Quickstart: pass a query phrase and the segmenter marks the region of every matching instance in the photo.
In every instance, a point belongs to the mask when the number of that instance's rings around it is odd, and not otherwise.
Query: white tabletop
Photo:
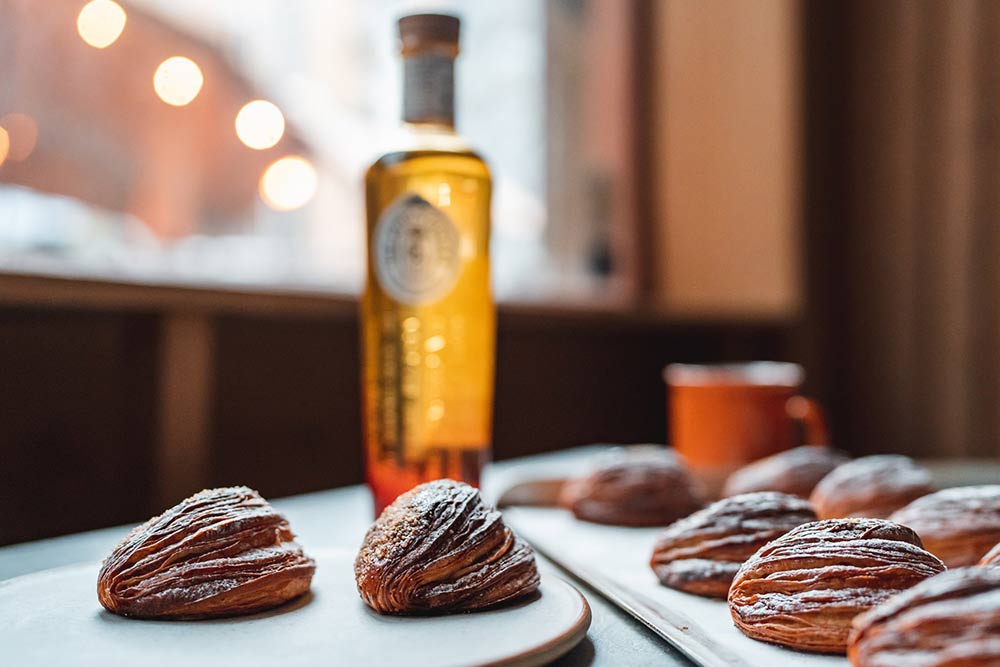
[[[590,603],[593,616],[590,630],[586,639],[570,653],[553,663],[553,667],[674,665],[690,667],[691,663],[637,621],[564,572],[558,571],[583,592]],[[298,538],[311,549],[338,548],[357,549],[372,518],[373,510],[369,493],[363,485],[273,500],[273,506],[286,515]],[[0,548],[0,580],[55,567],[81,562],[99,562],[132,527],[122,526],[14,545]],[[510,480],[522,478],[529,469],[531,477],[578,466],[593,451],[589,447],[494,464],[487,474],[484,486],[487,497],[495,497],[494,489],[502,489]],[[558,570],[556,566],[540,557],[542,568]]]
[[[592,605],[593,619],[588,638],[572,652],[554,664],[563,667],[583,665],[687,665],[691,664],[649,630],[605,600],[584,584],[574,580]],[[301,542],[312,548],[357,548],[372,518],[372,504],[367,489],[361,485],[273,500],[274,507],[285,514]],[[101,561],[132,526],[121,526],[4,547],[0,547],[0,580],[72,563]],[[497,463],[490,467],[484,479],[484,495],[494,499],[514,481],[558,477],[580,469],[600,447],[582,447],[574,449]],[[946,462],[925,462],[941,486],[987,483],[1000,483],[1000,463],[993,461],[950,461]],[[557,567],[541,558],[543,567]]]

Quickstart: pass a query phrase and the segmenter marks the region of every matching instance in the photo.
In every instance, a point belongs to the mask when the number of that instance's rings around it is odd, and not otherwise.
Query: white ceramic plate
[[[84,667],[138,665],[145,667],[228,667],[318,665],[466,667],[492,665],[531,666],[544,664],[569,651],[584,637],[590,623],[590,608],[580,593],[565,581],[544,572],[540,594],[526,601],[483,612],[431,617],[385,617],[372,612],[357,596],[353,574],[353,553],[338,550],[316,552],[317,570],[309,596],[273,611],[241,618],[191,622],[135,620],[119,617],[104,611],[96,599],[97,564],[76,565],[32,574],[0,583],[0,648],[3,665],[78,665]]]

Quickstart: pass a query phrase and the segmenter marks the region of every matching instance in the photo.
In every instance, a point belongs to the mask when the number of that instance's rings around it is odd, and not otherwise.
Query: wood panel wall
[[[0,528],[0,544],[141,520],[207,485],[246,484],[274,497],[362,482],[356,305],[349,300],[317,295],[261,294],[64,280],[0,277],[0,505],[7,510]],[[665,438],[665,392],[659,373],[666,362],[786,357],[789,331],[779,324],[683,324],[632,312],[588,312],[521,306],[502,306],[499,317],[494,443],[494,456],[500,459],[593,442],[663,442]]]

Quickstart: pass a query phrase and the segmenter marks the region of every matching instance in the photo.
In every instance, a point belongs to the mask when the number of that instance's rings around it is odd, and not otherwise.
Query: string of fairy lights
[[[310,161],[299,155],[287,155],[270,163],[259,178],[258,189],[260,197],[272,210],[287,211],[302,207],[314,197],[317,185],[316,171]],[[191,57],[173,54],[158,65],[152,77],[153,90],[162,102],[175,107],[184,107],[196,99],[206,82],[200,67]],[[278,144],[285,132],[285,119],[281,110],[271,101],[256,98],[243,105],[234,119],[234,130],[241,143],[253,150],[267,150]],[[85,43],[97,49],[105,49],[114,44],[125,30],[128,17],[123,7],[113,0],[90,0],[81,9],[77,17],[77,32]],[[38,135],[37,123],[27,114],[11,113],[0,118],[0,166],[7,160],[22,161],[33,151]]]

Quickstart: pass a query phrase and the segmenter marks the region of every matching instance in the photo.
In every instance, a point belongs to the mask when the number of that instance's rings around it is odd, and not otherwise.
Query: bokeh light
[[[262,150],[273,147],[282,137],[285,127],[285,121],[282,113],[277,106],[267,100],[254,100],[243,106],[238,113],[235,120],[235,128],[238,138],[251,149]]]
[[[272,163],[262,174],[259,184],[260,196],[267,205],[276,210],[285,211],[297,209],[309,202],[314,196],[317,186],[317,176],[314,166],[306,159],[299,156],[286,156]]]
[[[183,106],[188,104],[196,98],[202,87],[204,80],[201,70],[193,60],[182,56],[173,56],[163,61],[157,68],[153,78],[153,83],[156,94],[166,103],[175,106]]]
[[[13,162],[26,160],[35,149],[38,137],[38,126],[33,118],[23,113],[10,113],[0,118],[0,126],[5,129],[8,141],[7,159]]]
[[[9,136],[6,130],[2,127],[0,127],[0,167],[5,162],[9,152],[10,145]]]
[[[121,34],[126,24],[127,16],[123,8],[117,3],[112,0],[91,0],[81,10],[77,19],[77,27],[80,37],[89,45],[99,49],[103,49],[115,42]]]

